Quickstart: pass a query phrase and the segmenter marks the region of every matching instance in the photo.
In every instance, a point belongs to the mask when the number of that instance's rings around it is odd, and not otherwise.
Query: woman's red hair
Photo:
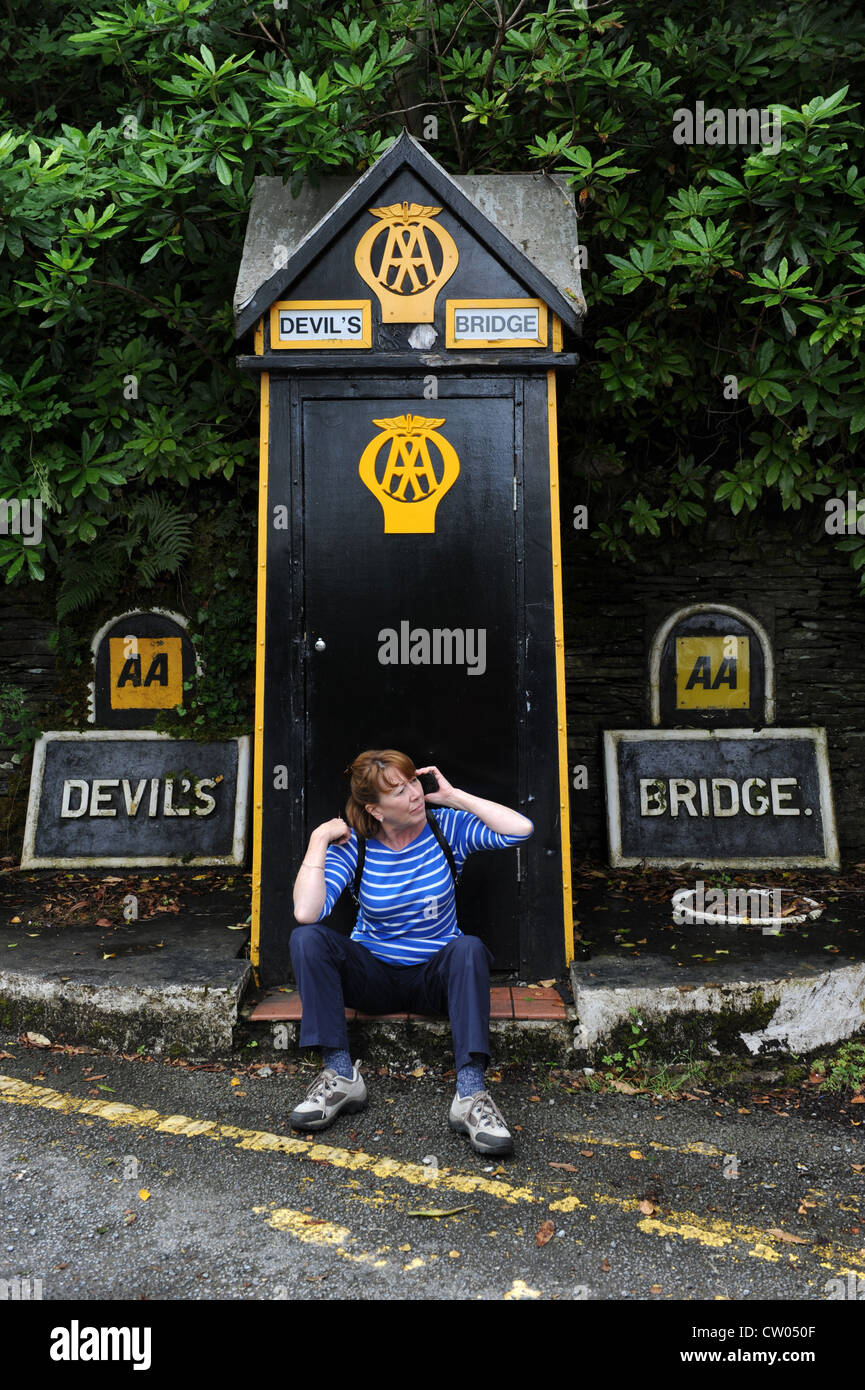
[[[375,837],[380,828],[379,822],[366,810],[366,805],[377,802],[381,791],[386,790],[396,784],[390,773],[391,769],[398,771],[409,781],[416,777],[416,769],[412,761],[406,754],[394,749],[379,750],[368,750],[358,755],[346,770],[351,777],[351,791],[346,807],[345,819],[358,835],[367,838]]]

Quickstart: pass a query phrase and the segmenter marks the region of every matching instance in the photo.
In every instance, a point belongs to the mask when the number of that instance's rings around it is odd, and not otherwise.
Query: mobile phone
[[[418,780],[425,795],[437,791],[439,787],[437,779],[433,773],[430,772],[422,774],[417,774]]]

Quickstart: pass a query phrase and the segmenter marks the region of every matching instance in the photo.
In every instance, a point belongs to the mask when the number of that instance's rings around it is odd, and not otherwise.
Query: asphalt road
[[[479,1157],[446,1125],[453,1080],[428,1067],[417,1075],[367,1074],[370,1106],[316,1138],[290,1132],[286,1117],[315,1070],[218,1066],[204,1070],[162,1061],[28,1046],[0,1034],[0,1281],[37,1280],[42,1301],[71,1300],[83,1310],[100,1300],[366,1301],[449,1300],[679,1304],[684,1301],[811,1303],[795,1310],[796,1324],[813,1324],[819,1308],[865,1298],[864,1106],[803,1091],[695,1091],[680,1099],[568,1090],[540,1069],[496,1072],[490,1086],[517,1139],[516,1154],[496,1165]],[[734,1320],[762,1325],[766,1311],[739,1309]]]

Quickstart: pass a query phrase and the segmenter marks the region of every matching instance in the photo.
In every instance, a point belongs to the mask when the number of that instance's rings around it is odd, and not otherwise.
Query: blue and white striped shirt
[[[368,839],[359,896],[360,907],[351,939],[365,945],[376,957],[393,964],[421,964],[461,934],[457,921],[453,878],[444,853],[428,823],[414,841],[397,851],[374,839]],[[478,817],[466,811],[449,808],[431,808],[452,850],[458,873],[470,852],[515,846],[531,837],[501,835],[487,828]],[[353,881],[358,860],[357,837],[352,829],[349,843],[328,846],[325,857],[326,900],[318,921],[330,914],[342,890]]]

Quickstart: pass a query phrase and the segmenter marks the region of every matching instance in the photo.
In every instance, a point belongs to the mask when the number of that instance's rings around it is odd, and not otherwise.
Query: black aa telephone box
[[[520,848],[470,857],[458,904],[461,926],[484,937],[500,970],[556,974],[573,955],[555,419],[555,370],[576,362],[562,351],[562,326],[577,328],[580,307],[497,226],[537,220],[539,241],[567,244],[570,281],[578,289],[574,207],[558,183],[527,175],[455,181],[406,134],[350,189],[321,189],[300,208],[277,179],[259,181],[239,284],[238,332],[255,331],[255,352],[240,363],[261,376],[258,663],[255,744],[253,959],[265,984],[288,975],[293,882],[312,827],[344,811],[347,763],[365,747],[399,747],[419,764],[436,763],[455,786],[522,810],[535,824],[534,838]],[[516,177],[522,198],[508,201],[505,185]],[[317,222],[329,190],[335,205]],[[497,222],[480,211],[486,197]],[[280,255],[286,264],[263,277]]]

